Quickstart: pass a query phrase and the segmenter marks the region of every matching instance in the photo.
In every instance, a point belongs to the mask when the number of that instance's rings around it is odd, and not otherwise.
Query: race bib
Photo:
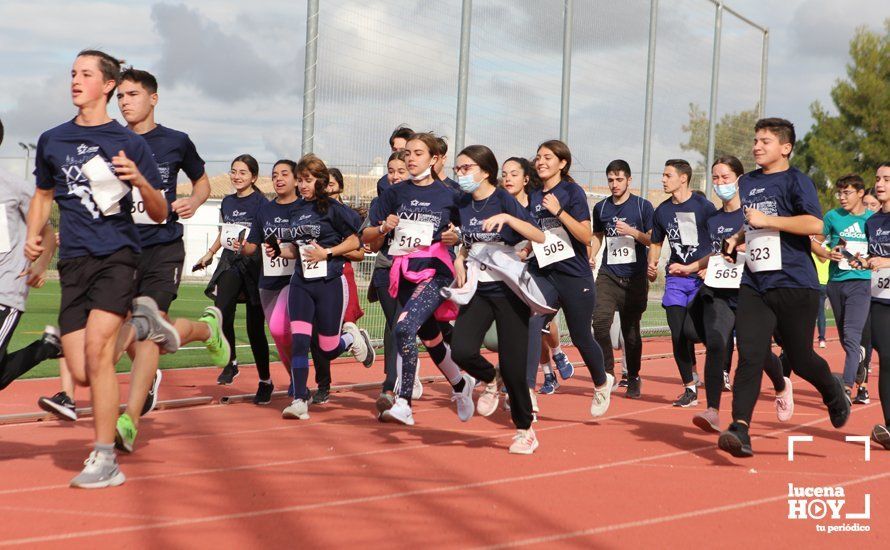
[[[871,297],[890,300],[890,268],[884,268],[876,271],[872,271],[871,276]]]
[[[567,230],[563,227],[558,227],[544,231],[546,239],[544,243],[540,243],[532,242],[532,247],[540,268],[548,265],[574,257],[575,255]]]
[[[626,236],[606,237],[607,253],[607,264],[612,265],[627,264],[636,262],[635,240],[632,236],[624,235]]]
[[[272,258],[263,254],[263,274],[268,277],[290,276],[294,273],[297,260],[293,259],[284,258],[280,256],[276,258]],[[291,249],[295,248],[291,243],[280,243],[279,247],[283,250],[286,248]]]
[[[237,224],[230,224],[224,223],[221,227],[220,244],[226,249],[235,251],[234,244],[239,241],[242,241],[246,236],[249,229],[243,225]]]
[[[698,235],[698,231],[696,221],[696,217],[694,212],[678,212],[676,215],[678,226],[678,230],[681,244],[685,246],[698,246],[699,242]]]
[[[435,226],[430,222],[424,222],[404,219],[400,219],[399,224],[394,230],[391,244],[388,251],[391,256],[399,256],[408,254],[414,251],[421,246],[431,246]]]
[[[10,234],[10,230],[5,206],[0,203],[0,253],[6,253],[11,251]]]
[[[868,242],[847,242],[845,249],[854,256],[858,254],[863,257],[867,256],[868,248]],[[845,258],[838,262],[838,268],[842,270],[850,270],[854,269],[849,263],[847,259]]]
[[[723,289],[739,289],[745,263],[745,254],[739,252],[736,263],[731,263],[725,260],[723,256],[718,254],[710,257],[707,268],[707,272],[704,284],[710,288]]]
[[[146,225],[158,225],[164,222],[156,222],[147,214],[143,198],[139,189],[135,185],[132,189],[132,199],[133,203],[131,209],[131,215],[134,223]]]
[[[781,239],[778,231],[770,230],[746,230],[746,264],[752,272],[775,271],[782,269],[781,246]]]
[[[312,250],[316,247],[312,245],[301,245],[299,248],[299,254],[302,267],[302,274],[305,279],[325,278],[327,274],[327,260],[325,259],[318,261],[309,261],[305,259],[303,255],[305,251]]]

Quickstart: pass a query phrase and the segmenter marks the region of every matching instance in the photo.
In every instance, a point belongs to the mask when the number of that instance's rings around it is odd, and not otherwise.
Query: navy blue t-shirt
[[[162,185],[159,189],[163,192],[169,206],[176,200],[177,177],[180,170],[184,171],[190,180],[195,181],[205,174],[204,162],[197,152],[195,146],[186,133],[158,125],[154,129],[142,135],[151,149],[161,175]],[[137,225],[139,232],[142,246],[149,246],[177,241],[183,237],[183,226],[177,222],[178,217],[171,209],[166,223],[159,225]]]
[[[882,211],[878,211],[866,221],[866,234],[868,241],[868,256],[890,257],[890,214],[886,213]],[[890,300],[877,298],[872,298],[872,301],[890,305]]]
[[[432,242],[440,242],[442,232],[448,229],[449,223],[460,225],[458,205],[460,194],[441,181],[437,180],[430,185],[420,186],[410,181],[388,187],[380,197],[369,213],[371,226],[379,226],[389,215],[394,214],[403,219],[432,223],[434,230]],[[451,270],[436,259],[413,258],[408,261],[411,270],[420,270],[432,267],[436,269],[437,273],[444,276],[451,276]]]
[[[671,198],[661,203],[655,210],[651,243],[662,243],[667,238],[670,249],[669,261],[665,267],[666,271],[671,263],[689,264],[711,253],[710,239],[706,222],[716,211],[716,207],[704,197],[694,192],[688,200],[676,205]],[[683,245],[681,242],[677,213],[689,213],[694,214],[698,244]]]
[[[459,185],[456,181],[449,177],[445,177],[443,181],[443,184],[444,183],[460,193],[463,193]]]
[[[734,235],[740,231],[745,220],[743,210],[741,208],[731,212],[727,212],[723,209],[719,210],[707,220],[707,226],[710,237],[712,247],[710,253],[716,254],[721,253],[722,245],[723,240]]]
[[[300,199],[291,205],[290,222],[290,241],[298,246],[311,243],[314,239],[321,248],[329,248],[339,245],[347,238],[358,233],[361,223],[361,218],[355,211],[336,200],[330,200],[327,211],[323,214],[319,211],[316,200],[308,201]],[[327,262],[327,271],[326,280],[342,276],[344,266],[346,259],[342,256],[335,256]],[[302,263],[300,261],[295,272],[295,276],[292,280],[302,279]]]
[[[263,194],[257,191],[243,197],[239,197],[235,194],[226,195],[222,200],[220,209],[221,217],[221,222],[227,224],[238,224],[243,226],[249,230],[253,223],[259,209],[263,205],[269,202]],[[224,249],[223,256],[231,260],[237,254],[229,249]]]
[[[260,246],[260,254],[266,254],[262,249],[262,244],[267,237],[273,235],[280,241],[293,241],[291,222],[291,216],[295,203],[281,204],[273,200],[260,205],[253,220],[247,241]],[[290,276],[266,276],[261,274],[259,282],[259,288],[267,290],[279,290],[287,286],[290,280]]]
[[[739,192],[743,209],[754,208],[769,216],[787,216],[810,215],[822,219],[822,211],[815,186],[811,179],[795,168],[766,175],[759,169],[744,175],[738,180]],[[780,232],[782,266],[781,270],[752,273],[746,265],[741,284],[751,287],[760,292],[775,288],[803,288],[819,290],[818,278],[811,252],[809,236]]]
[[[638,196],[632,194],[625,202],[619,205],[615,205],[612,197],[606,198],[595,205],[592,213],[593,233],[603,233],[606,238],[619,236],[616,229],[617,222],[623,221],[635,229],[645,233],[649,232],[653,227],[654,208],[649,201]],[[635,239],[635,248],[636,262],[624,264],[609,264],[607,259],[608,247],[603,241],[600,269],[605,270],[618,277],[626,278],[635,276],[646,272],[647,266],[647,247]]]
[[[140,172],[154,188],[162,186],[160,174],[149,147],[143,138],[115,121],[92,127],[79,126],[71,120],[43,133],[38,140],[34,172],[38,189],[54,189],[54,196],[60,211],[60,242],[59,259],[68,259],[88,255],[103,257],[128,246],[136,252],[141,250],[139,235],[130,213],[132,202],[129,192],[120,202],[120,213],[108,216],[102,215],[92,196],[90,182],[82,171],[83,165],[98,155],[115,172],[110,160],[121,150],[136,164]]]
[[[529,196],[529,209],[537,225],[543,230],[553,229],[563,226],[561,222],[543,206],[544,197],[551,193],[555,195],[564,211],[577,221],[590,223],[590,210],[587,204],[586,194],[580,186],[572,182],[562,181],[547,192],[541,188],[533,190]],[[588,277],[592,276],[587,249],[588,244],[578,240],[566,229],[575,253],[574,257],[545,266],[544,271],[552,269],[568,275],[579,277]],[[533,263],[537,267],[537,258]]]
[[[382,194],[384,190],[390,186],[390,181],[389,183],[388,175],[385,174],[378,180],[376,185],[377,193],[378,198]]]

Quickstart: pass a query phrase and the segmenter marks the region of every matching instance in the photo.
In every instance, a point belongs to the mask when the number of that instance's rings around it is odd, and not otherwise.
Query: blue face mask
[[[480,184],[479,182],[476,182],[471,174],[466,174],[458,177],[458,184],[462,191],[468,193],[472,193],[479,188]]]
[[[715,192],[720,199],[724,201],[728,201],[734,197],[737,192],[737,186],[736,182],[726,184],[718,185],[714,185]]]

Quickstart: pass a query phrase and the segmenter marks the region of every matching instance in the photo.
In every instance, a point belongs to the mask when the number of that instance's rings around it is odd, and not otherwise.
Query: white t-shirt
[[[0,168],[0,206],[5,212],[5,226],[0,228],[0,304],[11,307],[24,312],[29,288],[26,284],[26,279],[17,277],[24,269],[27,263],[23,250],[26,234],[26,219],[30,202],[35,186]],[[3,251],[8,243],[9,251]],[[0,216],[1,223],[4,216]]]

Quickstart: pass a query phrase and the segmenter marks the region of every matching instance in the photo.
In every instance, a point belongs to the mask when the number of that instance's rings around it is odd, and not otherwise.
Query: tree
[[[746,171],[753,170],[756,166],[751,152],[753,131],[754,126],[758,118],[759,104],[752,109],[734,113],[726,113],[715,125],[715,159],[724,156],[730,155],[740,158]],[[681,128],[690,135],[687,143],[680,145],[684,151],[695,151],[701,154],[701,159],[707,159],[709,122],[708,113],[695,104],[689,103],[689,122]],[[698,161],[697,168],[709,174],[709,167],[705,167],[704,162]]]
[[[837,206],[832,183],[845,174],[859,173],[865,181],[870,181],[878,165],[890,159],[890,17],[884,21],[884,34],[870,31],[863,27],[859,28],[850,43],[850,61],[847,65],[847,78],[837,80],[830,94],[837,114],[833,115],[817,101],[809,108],[815,123],[795,149],[792,164],[810,175],[818,187],[825,206]]]

